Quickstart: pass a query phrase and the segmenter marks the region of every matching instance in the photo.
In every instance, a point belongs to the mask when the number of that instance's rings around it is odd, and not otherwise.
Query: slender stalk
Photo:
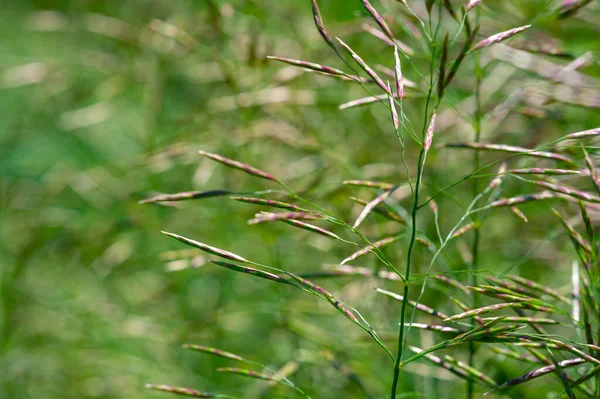
[[[481,100],[481,90],[482,72],[479,54],[475,54],[475,99],[476,107],[474,125],[474,141],[479,144],[481,136],[481,123],[482,119]],[[471,251],[470,280],[470,285],[475,287],[478,283],[477,275],[479,264],[479,250],[481,235],[481,231],[478,223],[479,214],[475,213],[473,217],[473,222],[475,223],[474,234]],[[474,367],[474,358],[476,350],[475,343],[471,341],[469,344],[468,366]],[[473,399],[474,395],[474,384],[472,380],[469,380],[467,386],[467,399]],[[480,170],[480,155],[479,151],[475,151],[474,156],[474,170]],[[474,197],[478,195],[480,189],[479,184],[479,179],[473,179],[472,189]],[[479,308],[478,296],[474,291],[473,296],[473,308]],[[479,16],[480,12],[478,8],[477,13],[477,23],[479,23]]]
[[[411,236],[407,256],[406,270],[404,278],[404,293],[401,309],[401,313],[400,326],[398,340],[398,350],[394,370],[394,375],[391,394],[391,399],[395,399],[400,369],[399,365],[400,365],[402,359],[404,343],[404,331],[406,307],[408,300],[408,282],[410,275],[411,258],[416,238],[416,219],[418,208],[418,199],[423,167],[422,162],[425,153],[424,149],[421,149],[418,160],[418,164],[417,177],[415,185],[414,200],[411,214],[412,218]]]

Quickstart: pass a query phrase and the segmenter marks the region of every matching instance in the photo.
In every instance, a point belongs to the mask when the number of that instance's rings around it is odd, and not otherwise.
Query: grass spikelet
[[[461,313],[445,318],[444,321],[454,321],[481,315],[508,308],[522,308],[532,305],[527,305],[522,302],[509,302],[507,303],[503,303],[486,306],[479,308],[474,309]]]
[[[279,221],[283,222],[302,229],[322,235],[328,237],[336,239],[341,241],[345,241],[340,237],[332,232],[322,228],[296,220],[288,219],[280,219]]]
[[[366,205],[354,223],[353,228],[357,228],[366,218],[373,210],[377,206],[382,203],[392,194],[396,187],[392,188],[392,189],[385,192],[378,196],[373,200]]]
[[[364,187],[375,188],[380,189],[385,191],[389,191],[395,187],[393,184],[382,182],[373,181],[355,180],[347,180],[342,182],[345,185]]]
[[[469,231],[473,229],[477,224],[473,222],[466,225],[455,231],[453,235],[452,234],[452,238],[456,238],[460,237],[465,234]]]
[[[491,330],[491,328],[500,323],[506,316],[502,316],[489,321],[484,321],[478,326],[464,333],[453,338],[453,341],[459,342],[464,340],[472,335]]]
[[[400,126],[399,121],[398,113],[397,111],[395,102],[393,97],[392,96],[388,96],[391,113],[393,125],[395,130],[398,131]],[[391,93],[392,90],[390,85],[388,81],[388,88]]]
[[[370,3],[368,0],[362,0],[363,5],[367,11],[372,17],[377,24],[382,30],[390,40],[394,41],[394,36],[389,27],[383,18]]]
[[[511,206],[510,208],[511,212],[517,216],[519,218],[526,223],[528,223],[528,219],[526,215],[517,207],[515,206]]]
[[[407,300],[407,304],[416,309],[433,316],[444,319],[446,319],[450,317],[442,312],[440,312],[435,310],[425,305],[416,302],[411,300]],[[377,288],[376,291],[382,294],[401,302],[405,299],[403,296],[383,289]]]
[[[386,44],[391,47],[393,47],[396,45],[394,40],[389,38],[387,34],[382,31],[378,29],[373,27],[367,23],[363,23],[362,25],[361,23],[361,28],[366,32],[372,35]]]
[[[496,383],[490,378],[486,376],[482,373],[464,363],[457,360],[450,356],[445,355],[443,359],[432,354],[425,354],[423,357],[434,364],[462,378],[475,381],[483,385],[488,386],[495,387]],[[420,353],[424,351],[417,347],[411,346],[408,348],[415,353]]]
[[[453,333],[464,333],[464,331],[462,331],[456,328],[447,326],[437,325],[431,325],[419,323],[413,323],[408,325],[408,327],[420,329],[424,330],[440,332]]]
[[[175,394],[183,396],[197,397],[202,398],[214,398],[215,396],[214,394],[203,392],[193,389],[188,388],[171,386],[167,385],[153,384],[146,384],[145,388],[161,391]]]
[[[427,153],[431,147],[435,130],[435,126],[436,116],[437,114],[435,109],[430,120],[429,125],[426,131],[424,143],[424,149],[425,153]]]
[[[186,238],[182,236],[172,233],[162,231],[162,233],[166,235],[176,239],[186,244],[200,249],[205,252],[227,259],[245,263],[249,262],[248,260],[240,256],[227,251],[222,250],[218,248],[210,246],[201,242]]]
[[[576,139],[580,139],[584,138],[595,137],[600,135],[600,127],[592,129],[569,134],[563,137],[561,140]]]
[[[350,77],[346,73],[338,69],[314,63],[305,61],[275,56],[267,56],[266,59],[282,62],[294,66],[318,72],[329,75],[337,76]]]
[[[509,275],[506,277],[514,282],[521,285],[534,290],[541,292],[545,294],[561,301],[568,304],[570,303],[569,299],[563,296],[556,291],[548,287],[542,285],[531,280],[526,279],[522,277],[514,275]]]
[[[515,28],[502,32],[496,34],[484,39],[475,45],[470,51],[476,51],[489,46],[496,43],[503,41],[515,35],[528,29],[531,25],[527,25]]]
[[[541,168],[529,168],[525,169],[514,169],[504,172],[508,174],[527,175],[533,174],[550,175],[572,175],[576,174],[580,176],[581,172],[576,170],[557,169]]]
[[[256,215],[256,217],[248,221],[248,224],[257,224],[282,220],[312,220],[321,219],[324,217],[317,214],[305,212],[294,212],[276,213],[278,214],[264,212]]]
[[[211,153],[200,150],[199,153],[204,156],[211,159],[233,168],[241,170],[249,174],[266,179],[277,182],[279,181],[274,177],[268,173],[243,163]]]
[[[585,148],[582,148],[584,154],[586,165],[588,168],[591,174],[592,179],[595,185],[597,192],[600,193],[600,176],[591,158]]]
[[[245,266],[242,266],[226,262],[220,261],[210,261],[219,266],[235,271],[274,281],[286,284],[289,284],[289,282],[277,275],[254,268]]]
[[[318,285],[302,277],[289,273],[291,277],[302,285],[310,290],[320,294],[327,299],[334,299],[333,295],[330,293],[325,289]]]
[[[551,209],[560,222],[566,231],[574,245],[576,249],[581,248],[587,252],[591,254],[592,250],[591,246],[579,233],[572,228],[565,219],[561,216],[559,212],[554,209]]]
[[[375,103],[390,97],[390,94],[384,94],[382,95],[378,95],[366,97],[361,98],[344,103],[339,105],[338,109],[342,110],[345,109],[361,106]],[[392,97],[397,99],[397,95],[395,92]]]
[[[499,186],[502,182],[504,180],[506,168],[507,166],[506,162],[502,162],[498,170],[497,175],[489,184],[488,186],[488,190],[492,190]]]
[[[247,197],[236,196],[232,196],[231,199],[241,202],[267,206],[294,211],[301,211],[301,208],[295,205],[273,200],[259,198]]]
[[[529,298],[518,295],[514,295],[497,291],[497,290],[478,287],[467,287],[475,292],[494,298],[503,300],[509,302],[527,302],[536,301],[536,298]]]
[[[547,324],[549,325],[558,324],[558,321],[548,318],[525,317],[517,316],[508,316],[502,318],[501,322],[523,323],[530,324]],[[486,321],[490,320],[494,320],[497,318],[482,318]]]
[[[540,296],[536,293],[526,289],[521,286],[509,281],[503,280],[499,278],[491,276],[485,278],[490,282],[500,287],[496,288],[502,287],[510,291],[527,297],[532,297],[537,298]]]
[[[231,367],[223,367],[221,368],[217,368],[217,371],[235,374],[257,379],[272,381],[279,381],[278,377],[269,375],[250,370]]]
[[[499,389],[504,389],[526,382],[530,381],[534,379],[550,373],[556,371],[556,365],[552,364],[531,371],[519,377],[504,383],[496,388]],[[560,368],[564,368],[573,367],[586,362],[586,360],[581,358],[577,358],[571,359],[564,360],[558,363]]]
[[[206,353],[216,356],[239,361],[245,361],[241,356],[214,348],[201,345],[189,344],[184,344],[183,347],[184,348],[199,352]]]
[[[566,187],[562,185],[553,184],[545,181],[533,181],[533,183],[549,190],[556,192],[587,202],[596,203],[600,203],[600,197],[578,190]]]
[[[516,351],[513,351],[493,346],[489,346],[491,350],[496,353],[502,355],[518,360],[536,364],[540,363],[539,359],[533,356],[524,355]]]
[[[456,298],[452,298],[452,300],[460,309],[464,311],[469,311],[473,309],[469,307],[458,299]],[[487,323],[479,316],[475,316],[474,318],[476,322],[480,325],[484,325]]]
[[[477,6],[481,1],[482,0],[470,0],[466,8],[467,12],[471,10]]]
[[[337,38],[338,41],[342,46],[351,56],[357,63],[367,74],[371,78],[375,81],[375,83],[389,95],[393,95],[393,93],[389,92],[387,85],[383,81],[372,68],[368,66],[362,58],[344,42],[339,38]]]
[[[316,0],[312,0],[312,9],[315,25],[319,33],[326,43],[335,50],[336,49],[333,41],[327,32],[324,26],[320,11]]]
[[[394,70],[396,85],[396,94],[401,100],[404,96],[404,81],[402,72],[401,67],[401,63],[399,55],[399,51],[396,45],[394,49],[394,54],[395,66]]]
[[[464,285],[458,281],[441,274],[436,274],[438,275],[433,275],[434,278],[440,281],[445,284],[458,289],[465,293],[465,294],[470,295],[470,292],[468,288]]]
[[[341,261],[340,265],[344,265],[349,262],[354,260],[367,254],[375,249],[379,249],[384,247],[398,240],[401,236],[394,236],[392,237],[387,237],[377,241],[368,246],[357,251],[343,260]]]
[[[489,207],[497,207],[512,206],[516,204],[521,204],[527,202],[542,200],[551,199],[556,198],[556,195],[550,192],[544,190],[544,192],[533,194],[519,196],[510,198],[502,199],[490,203]]]
[[[381,207],[378,206],[373,209],[374,212],[379,214],[387,218],[388,219],[395,221],[402,224],[405,224],[405,220],[401,217],[395,213]],[[362,205],[366,206],[369,202],[355,197],[348,197],[352,200]]]
[[[446,147],[453,148],[466,148],[487,151],[495,151],[522,155],[555,160],[558,161],[562,161],[575,166],[575,162],[570,158],[562,155],[549,152],[539,151],[529,149],[520,147],[497,144],[471,143],[455,143],[453,144],[446,144]]]
[[[144,204],[161,202],[172,201],[180,201],[192,199],[210,198],[211,197],[222,196],[231,194],[231,192],[226,190],[209,190],[207,191],[198,191],[184,192],[172,194],[164,194],[145,199],[138,202],[138,204]]]

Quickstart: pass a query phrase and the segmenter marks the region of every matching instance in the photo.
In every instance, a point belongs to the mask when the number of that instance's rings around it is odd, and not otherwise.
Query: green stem
[[[475,78],[476,82],[475,93],[475,100],[476,108],[475,112],[474,129],[475,136],[474,141],[479,144],[481,136],[481,123],[482,119],[481,100],[481,90],[482,72],[480,62],[479,54],[475,55]],[[476,223],[474,230],[474,236],[472,246],[472,257],[470,271],[470,286],[477,286],[478,282],[477,275],[479,263],[480,227],[476,224],[480,216],[476,213],[473,218],[473,222]],[[474,367],[474,358],[476,350],[475,343],[471,341],[469,344],[468,366]],[[467,387],[467,399],[473,399],[474,395],[474,385],[472,380],[469,379]],[[480,170],[480,156],[479,151],[475,151],[474,158],[474,170]],[[473,197],[477,196],[479,192],[479,179],[473,179]],[[473,299],[473,308],[478,308],[478,297],[474,292]],[[478,9],[477,21],[479,17],[479,11]]]
[[[406,272],[404,278],[404,297],[402,302],[400,326],[398,341],[398,350],[394,370],[394,375],[391,394],[391,399],[395,399],[400,369],[400,364],[402,359],[404,343],[404,330],[406,307],[408,300],[408,282],[410,275],[411,257],[416,237],[416,219],[418,208],[418,199],[423,165],[422,162],[425,152],[422,148],[419,155],[418,164],[417,177],[415,185],[413,208],[412,209],[412,218],[411,237],[407,255]]]

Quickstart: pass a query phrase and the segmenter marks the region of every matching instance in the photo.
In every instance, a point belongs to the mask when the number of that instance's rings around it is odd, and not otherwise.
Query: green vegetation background
[[[292,397],[293,391],[213,371],[231,362],[185,351],[181,343],[198,343],[224,349],[278,368],[294,361],[298,367],[291,379],[318,398],[365,397],[381,397],[390,389],[392,365],[384,353],[345,319],[313,298],[242,275],[202,265],[204,256],[172,263],[164,252],[186,248],[161,234],[160,229],[178,233],[293,272],[315,271],[348,255],[353,250],[284,226],[246,226],[257,208],[220,197],[172,206],[136,204],[151,194],[223,188],[239,192],[270,188],[268,184],[200,158],[197,149],[216,152],[269,171],[351,221],[360,209],[347,198],[350,194],[372,200],[372,191],[342,187],[342,180],[360,178],[405,183],[399,145],[384,107],[337,110],[339,104],[365,95],[361,88],[265,61],[264,55],[286,56],[342,67],[314,30],[309,1],[90,1],[12,1],[3,3],[0,20],[0,398],[157,398],[169,396],[143,389],[148,382],[185,386],[247,398]],[[493,217],[483,234],[482,265],[485,270],[500,271],[523,260],[513,271],[567,291],[572,254],[566,239],[551,244],[542,240],[551,232],[562,234],[545,206],[526,206],[527,226],[505,211]],[[600,125],[597,110],[557,103],[540,119],[519,114],[484,140],[531,146],[568,133]],[[360,29],[367,20],[359,1],[322,1],[322,13],[332,34],[346,38],[367,61],[392,66],[392,50]],[[399,290],[394,284],[346,278],[322,283],[362,312],[384,336],[394,337],[400,306],[372,293],[376,285]],[[426,397],[454,397],[464,390],[464,383],[421,363],[407,367],[400,392],[423,392]],[[597,26],[576,21],[559,24],[547,19],[539,22],[538,31],[556,33],[573,55],[600,48]],[[471,172],[472,153],[457,151],[432,155],[429,185],[436,188]],[[547,2],[511,2],[508,6],[490,0],[487,11],[509,14],[507,29],[536,16]],[[522,365],[488,355],[478,359],[482,369],[501,381],[527,370]],[[455,201],[467,201],[471,190],[467,183],[439,202],[446,231],[463,213]],[[561,392],[551,378],[522,387],[523,397],[538,397],[538,390]],[[376,217],[365,224],[365,232],[377,239],[396,228]],[[452,264],[462,270],[469,236],[447,251]],[[472,74],[467,72],[449,98],[453,103],[470,96]],[[406,110],[416,126],[421,126],[423,99],[416,96]],[[429,305],[448,306],[448,296],[432,290],[423,297]],[[440,141],[469,140],[468,134],[455,127],[444,132]],[[393,260],[402,260],[403,242],[388,250]],[[181,29],[173,40],[161,20]],[[534,189],[513,182],[509,190],[516,193]],[[414,61],[426,71],[428,60],[417,53]],[[376,268],[376,259],[366,258],[359,265]],[[407,161],[414,164],[414,147],[407,148]],[[496,99],[499,104],[511,93],[501,92]],[[514,70],[526,82],[528,73]],[[363,388],[351,376],[359,375]]]

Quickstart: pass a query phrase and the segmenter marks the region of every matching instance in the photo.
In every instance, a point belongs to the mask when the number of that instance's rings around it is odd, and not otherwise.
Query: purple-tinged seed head
[[[372,17],[389,39],[393,41],[394,40],[394,36],[389,27],[383,18],[370,3],[368,0],[362,0],[363,5],[367,11]]]
[[[393,95],[394,93],[388,92],[388,88],[381,78],[377,74],[372,68],[368,66],[364,60],[351,48],[344,42],[340,38],[336,38],[340,44],[351,56],[367,74],[374,80],[377,85],[389,95]]]
[[[249,174],[266,179],[277,182],[278,180],[274,177],[268,173],[243,163],[215,154],[207,152],[200,150],[199,153],[204,156],[211,159],[224,164],[230,167],[241,170]]]
[[[491,36],[481,41],[474,46],[470,51],[475,51],[487,47],[491,45],[505,40],[531,27],[531,25],[527,25],[516,28],[511,29]]]
[[[240,361],[244,360],[242,357],[232,353],[224,351],[214,348],[201,345],[189,344],[184,344],[183,347],[184,348],[199,352],[207,353],[213,355],[234,360]]]
[[[201,242],[186,238],[182,236],[172,233],[162,231],[162,233],[166,235],[176,239],[186,244],[200,249],[205,252],[211,253],[211,254],[231,260],[247,263],[250,261],[240,256],[224,250],[214,247],[208,245]]]
[[[424,151],[426,152],[430,149],[432,142],[434,134],[435,128],[436,114],[436,110],[434,110],[430,120],[429,125],[426,132],[424,144]]]
[[[213,394],[199,391],[194,389],[158,384],[146,384],[145,387],[149,389],[172,393],[179,395],[194,397],[205,398],[213,398],[216,396]]]
[[[482,0],[470,0],[467,6],[467,12],[471,10],[478,5],[481,1]]]

